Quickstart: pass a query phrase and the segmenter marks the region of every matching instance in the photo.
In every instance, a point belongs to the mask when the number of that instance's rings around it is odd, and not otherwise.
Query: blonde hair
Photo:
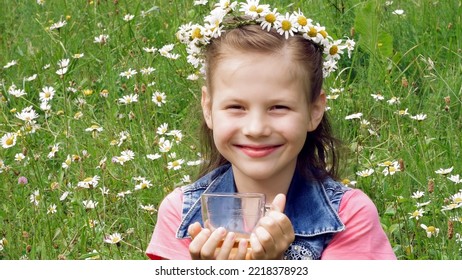
[[[321,92],[323,80],[323,56],[322,51],[318,46],[298,35],[286,39],[274,30],[268,32],[261,29],[260,25],[244,25],[227,31],[219,37],[212,40],[205,51],[206,85],[213,99],[213,83],[217,64],[231,52],[250,52],[276,54],[288,51],[290,59],[294,61],[294,70],[301,79],[301,83],[307,95],[308,105],[319,97]],[[331,135],[331,127],[325,115],[315,131],[308,133],[306,141],[298,157],[297,168],[307,177],[321,179],[328,175],[336,178],[337,162],[337,154],[335,148],[338,141]],[[200,172],[201,176],[228,162],[218,151],[215,146],[212,133],[203,120],[201,128],[201,138],[203,142],[203,153],[206,160]],[[327,163],[329,157],[330,164]]]

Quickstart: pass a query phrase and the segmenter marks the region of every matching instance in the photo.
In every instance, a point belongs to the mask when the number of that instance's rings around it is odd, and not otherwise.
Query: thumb
[[[202,229],[200,223],[198,222],[196,222],[192,224],[188,227],[188,232],[190,235],[193,240],[198,234],[199,234]]]
[[[281,194],[276,195],[271,205],[271,210],[277,211],[282,213],[284,210],[286,201],[286,197],[285,195],[280,193]]]

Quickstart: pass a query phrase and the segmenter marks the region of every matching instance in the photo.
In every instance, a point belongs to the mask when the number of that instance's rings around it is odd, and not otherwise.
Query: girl
[[[236,2],[221,1],[207,18],[204,26],[189,24],[181,28],[178,37],[188,46],[188,61],[197,66],[204,66],[206,85],[202,89],[203,130],[207,163],[203,168],[200,179],[192,184],[176,189],[166,197],[159,208],[157,223],[146,254],[153,259],[396,259],[395,255],[381,226],[375,205],[362,191],[349,188],[334,180],[337,167],[336,145],[325,113],[326,97],[322,89],[323,78],[336,69],[336,63],[345,49],[351,51],[353,42],[333,41],[319,24],[315,25],[300,12],[283,16],[267,5],[258,5],[258,1],[249,1],[238,6]],[[231,253],[236,235],[221,228],[212,231],[202,227],[200,195],[205,192],[243,192],[264,193],[272,207],[261,220],[249,239],[240,241],[236,252]]]

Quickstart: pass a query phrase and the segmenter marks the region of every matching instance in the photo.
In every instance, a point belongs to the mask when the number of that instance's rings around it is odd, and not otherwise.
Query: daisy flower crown
[[[307,17],[301,11],[283,14],[278,12],[276,8],[272,8],[267,4],[259,4],[259,0],[249,0],[239,3],[237,1],[221,0],[213,6],[214,7],[209,15],[205,16],[203,24],[188,23],[181,26],[176,34],[178,39],[186,46],[186,50],[188,54],[187,61],[195,68],[199,68],[201,73],[205,74],[205,64],[204,49],[210,43],[212,39],[220,37],[225,31],[244,25],[260,25],[263,30],[270,31],[272,28],[287,39],[297,34],[301,35],[307,40],[311,41],[322,50],[324,59],[323,66],[323,76],[327,77],[333,72],[337,70],[337,63],[346,50],[349,58],[350,58],[355,45],[354,41],[350,38],[335,40],[329,35],[324,27]]]

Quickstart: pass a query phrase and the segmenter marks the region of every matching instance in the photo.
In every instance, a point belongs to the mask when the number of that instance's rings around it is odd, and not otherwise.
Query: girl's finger
[[[226,236],[216,257],[217,260],[228,260],[231,252],[233,248],[235,240],[235,236],[236,237],[234,232],[229,232]]]
[[[220,227],[213,231],[210,235],[210,236],[202,247],[200,251],[200,258],[205,260],[214,259],[216,258],[216,250],[225,237],[227,233],[227,231],[222,227]]]
[[[201,259],[201,251],[204,245],[207,241],[209,238],[211,233],[209,229],[202,229],[194,238],[190,244],[189,247],[189,251],[192,259],[194,260]]]

